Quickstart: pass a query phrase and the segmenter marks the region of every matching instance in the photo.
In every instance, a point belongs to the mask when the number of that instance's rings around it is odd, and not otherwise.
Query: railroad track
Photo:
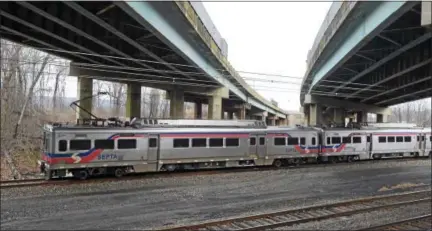
[[[4,181],[0,181],[0,188],[10,188],[23,187],[27,187],[41,185],[43,182],[44,184],[44,179],[25,179],[21,180],[14,180]]]
[[[148,178],[156,178],[179,177],[198,175],[208,175],[230,173],[235,173],[257,171],[270,171],[288,169],[296,170],[297,169],[322,168],[355,164],[369,164],[391,162],[406,162],[417,161],[420,159],[410,159],[402,158],[400,159],[376,160],[367,160],[350,163],[337,163],[315,164],[308,164],[297,166],[287,166],[278,168],[271,166],[262,166],[239,168],[210,169],[196,170],[191,170],[176,172],[155,172],[125,176],[121,178],[105,177],[97,177],[82,181],[69,177],[61,179],[54,179],[47,181],[42,178],[38,179],[30,179],[18,180],[0,181],[0,188],[10,188],[25,187],[57,185],[70,185],[74,184],[97,183],[113,181],[138,180]]]
[[[298,224],[327,219],[333,219],[363,213],[380,209],[389,209],[407,205],[430,202],[432,192],[429,190],[420,191],[405,193],[365,198],[341,202],[329,204],[314,206],[291,210],[287,210],[244,217],[209,222],[184,226],[162,228],[158,230],[170,231],[179,230],[242,230],[261,230],[292,226]]]
[[[399,221],[386,224],[367,228],[368,229],[361,229],[361,231],[372,230],[431,230],[432,214],[428,214],[422,216],[406,219]]]

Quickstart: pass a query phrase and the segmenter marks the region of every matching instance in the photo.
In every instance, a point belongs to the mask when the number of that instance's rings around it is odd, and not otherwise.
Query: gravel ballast
[[[284,209],[290,209],[320,203],[327,203],[353,198],[411,190],[429,188],[431,180],[431,161],[427,159],[415,161],[381,162],[370,164],[356,164],[326,167],[295,169],[284,169],[273,171],[244,172],[162,178],[152,178],[136,180],[57,186],[1,189],[1,229],[147,229],[165,225],[177,225],[214,219],[242,216]]]

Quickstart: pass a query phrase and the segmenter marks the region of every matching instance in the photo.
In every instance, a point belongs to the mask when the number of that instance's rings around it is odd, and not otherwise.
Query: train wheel
[[[73,171],[72,175],[73,173],[73,175],[76,179],[85,180],[89,177],[89,174],[87,170],[83,169],[84,170],[77,170]]]
[[[333,156],[329,157],[329,159],[330,163],[335,164],[338,162],[338,158],[336,156]]]
[[[354,161],[354,157],[352,156],[348,156],[347,158],[347,162],[351,163],[352,162]]]
[[[276,159],[275,161],[274,159],[273,165],[278,168],[282,166],[282,161],[278,159]]]
[[[120,178],[123,176],[124,176],[125,172],[124,169],[120,168],[116,168],[114,172],[115,177]]]

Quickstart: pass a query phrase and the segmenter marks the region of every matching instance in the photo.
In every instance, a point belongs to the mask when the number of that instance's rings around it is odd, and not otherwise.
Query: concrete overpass
[[[302,85],[300,98],[308,124],[343,123],[346,117],[353,117],[359,122],[364,122],[367,118],[366,113],[376,113],[378,122],[385,122],[387,117],[390,113],[389,106],[432,96],[432,60],[431,1],[369,2],[354,2],[344,1],[333,3],[318,33],[312,48],[308,53],[307,70]]]
[[[1,26],[1,37],[19,43],[37,48],[72,61],[70,74],[78,77],[78,98],[85,98],[92,94],[92,80],[97,79],[127,83],[127,117],[140,116],[141,85],[166,90],[171,103],[171,118],[182,118],[184,113],[184,101],[195,102],[197,119],[201,117],[202,103],[209,104],[209,119],[221,119],[225,111],[231,119],[235,113],[239,119],[260,118],[271,124],[285,123],[288,114],[262,97],[243,80],[227,60],[227,45],[215,28],[201,3],[191,3],[186,1],[170,2],[153,2],[147,1],[127,2],[22,2],[0,2]],[[89,111],[92,107],[92,100],[83,100],[80,104]],[[85,113],[80,113],[80,117],[85,117]]]

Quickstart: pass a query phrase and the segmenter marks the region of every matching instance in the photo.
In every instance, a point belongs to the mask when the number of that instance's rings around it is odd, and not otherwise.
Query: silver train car
[[[70,173],[78,179],[87,179],[88,177],[108,174],[120,177],[128,173],[171,171],[183,169],[196,169],[257,166],[277,166],[328,161],[333,162],[383,158],[398,156],[424,156],[431,155],[431,130],[419,128],[409,129],[324,129],[308,127],[287,128],[283,127],[268,127],[256,121],[232,121],[220,122],[197,120],[160,120],[158,121],[145,121],[144,126],[110,127],[78,126],[58,126],[46,125],[44,131],[44,149],[39,164],[47,179],[54,177],[63,177]]]

